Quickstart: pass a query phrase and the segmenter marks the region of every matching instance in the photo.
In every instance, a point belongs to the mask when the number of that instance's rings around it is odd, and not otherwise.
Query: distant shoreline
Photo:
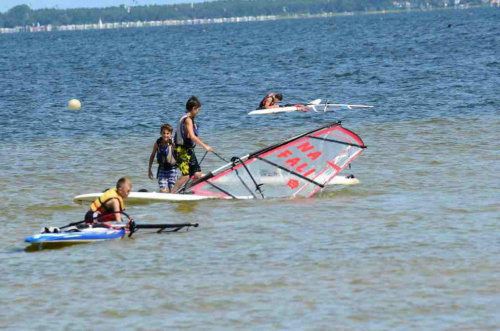
[[[95,24],[59,25],[60,26],[46,25],[20,26],[12,28],[0,28],[0,34],[16,33],[21,32],[39,32],[62,31],[71,31],[94,30],[107,29],[130,28],[169,26],[194,25],[207,24],[235,23],[246,22],[258,22],[280,20],[318,18],[323,18],[345,16],[390,14],[416,12],[446,10],[468,9],[477,8],[487,8],[491,6],[471,5],[464,5],[455,7],[419,9],[395,9],[375,11],[349,12],[327,12],[319,14],[308,14],[276,15],[249,16],[239,17],[177,20],[122,22],[104,23],[100,21]]]

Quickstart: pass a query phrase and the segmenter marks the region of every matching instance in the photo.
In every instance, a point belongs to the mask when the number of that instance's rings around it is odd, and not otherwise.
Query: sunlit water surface
[[[1,270],[0,275],[0,328],[109,329],[115,328],[264,329],[500,329],[499,151],[500,103],[500,38],[498,32],[500,10],[484,9],[235,24],[30,34],[0,35],[0,167]],[[202,138],[224,157],[239,156],[334,120],[342,119],[344,126],[359,134],[368,147],[347,172],[359,177],[361,185],[329,188],[310,200],[210,201],[142,205],[126,208],[138,222],[199,222],[201,227],[177,234],[138,234],[133,238],[29,253],[23,240],[44,226],[60,226],[81,219],[88,207],[73,204],[73,196],[111,188],[121,175],[131,178],[134,189],[156,190],[156,182],[147,178],[148,159],[161,123],[178,121],[187,98],[194,93],[204,103],[199,119]],[[252,118],[246,115],[268,91],[284,93],[286,102],[296,103],[321,98],[336,102],[374,104],[375,109],[343,111],[331,114],[290,114]],[[202,165],[205,172],[222,164],[215,156],[207,156]],[[81,111],[67,111],[66,104],[72,97],[82,100]]]

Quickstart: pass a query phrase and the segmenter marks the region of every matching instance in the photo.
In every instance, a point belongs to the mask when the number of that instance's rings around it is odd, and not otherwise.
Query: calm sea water
[[[500,329],[500,262],[499,215],[500,157],[498,144],[500,119],[500,11],[495,8],[236,24],[30,34],[0,35],[0,221],[2,226],[0,248],[0,328],[23,329],[47,328],[56,329],[171,328],[204,329]],[[204,103],[199,119],[202,138],[225,158],[243,154],[337,119],[362,137],[368,147],[348,171],[361,179],[359,186],[330,188],[309,200],[211,201],[130,206],[128,210],[138,222],[199,221],[200,228],[172,235],[138,234],[136,238],[29,253],[23,239],[47,225],[60,226],[81,219],[88,207],[72,204],[73,195],[111,188],[120,176],[130,176],[135,189],[155,190],[157,182],[147,179],[148,158],[161,124],[178,120],[188,97],[195,94]],[[300,114],[258,117],[246,116],[267,92],[284,93],[286,103],[306,102],[320,97],[335,102],[374,104],[377,108],[316,115]],[[207,171],[221,164],[214,156],[208,156],[201,166]],[[67,102],[74,97],[82,101],[81,111],[67,111]]]

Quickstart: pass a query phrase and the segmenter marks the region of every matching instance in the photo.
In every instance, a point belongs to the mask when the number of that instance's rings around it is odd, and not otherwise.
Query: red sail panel
[[[318,192],[360,154],[365,147],[361,138],[354,133],[338,125],[334,124],[299,136],[282,143],[252,154],[247,158],[243,158],[244,164],[228,164],[212,176],[196,183],[188,190],[195,194],[223,198],[274,198],[299,197],[309,198]]]

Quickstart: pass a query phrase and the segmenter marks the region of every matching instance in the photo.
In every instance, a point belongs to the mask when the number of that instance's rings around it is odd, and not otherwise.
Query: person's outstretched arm
[[[189,118],[187,118],[185,122],[186,132],[187,130],[188,136],[189,138],[206,150],[210,152],[211,150],[212,152],[212,148],[206,144],[198,137],[194,134],[193,125],[193,123],[191,119]]]
[[[150,157],[149,162],[148,175],[150,179],[153,179],[152,166],[156,154],[158,149],[158,148],[156,141],[153,147],[153,150]]]

